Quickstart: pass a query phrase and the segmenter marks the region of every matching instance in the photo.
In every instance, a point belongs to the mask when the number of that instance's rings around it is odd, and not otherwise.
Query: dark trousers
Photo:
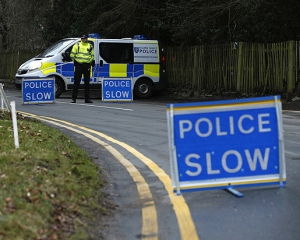
[[[72,97],[73,100],[76,100],[78,93],[79,86],[81,81],[82,75],[84,76],[84,88],[85,100],[89,100],[90,98],[90,91],[89,87],[90,79],[90,68],[91,66],[92,65],[83,63],[84,64],[79,63],[75,63],[74,66],[75,66],[74,77],[74,83]]]

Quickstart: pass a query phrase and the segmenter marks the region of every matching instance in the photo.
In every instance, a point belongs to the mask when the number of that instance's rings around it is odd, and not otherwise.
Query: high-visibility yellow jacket
[[[79,41],[81,42],[79,42],[73,46],[70,56],[72,60],[77,62],[80,63],[92,63],[92,62],[94,59],[94,50],[92,44],[85,42]]]

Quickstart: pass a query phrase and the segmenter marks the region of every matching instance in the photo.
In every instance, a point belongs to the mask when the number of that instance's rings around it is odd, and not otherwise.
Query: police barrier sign
[[[39,78],[37,79],[23,79],[22,84],[22,92],[23,104],[30,104],[49,103],[53,103],[55,99],[55,82],[54,78]]]
[[[276,184],[283,186],[286,182],[284,155],[284,147],[282,133],[282,125],[281,104],[279,95],[259,98],[200,103],[172,104],[167,105],[167,111],[171,166],[171,173],[173,190],[178,192],[185,191],[215,189]]]
[[[132,79],[128,78],[126,79],[103,79],[102,82],[102,101],[119,102],[131,102],[133,98],[132,89]]]

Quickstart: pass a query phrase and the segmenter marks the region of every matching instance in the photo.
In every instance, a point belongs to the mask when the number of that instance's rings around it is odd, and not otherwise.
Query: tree
[[[8,50],[8,35],[10,22],[7,14],[4,13],[9,12],[10,4],[6,1],[1,0],[0,3],[0,35],[1,45],[0,49]]]
[[[167,29],[172,32],[172,39],[174,43],[182,45],[192,45],[231,42],[237,41],[256,42],[274,42],[292,40],[300,40],[299,29],[300,25],[299,16],[300,5],[299,1],[293,0],[281,1],[283,0],[232,0],[224,2],[223,0],[192,0],[188,1],[176,0],[167,0],[167,12],[169,13],[165,19]]]
[[[164,13],[165,4],[164,1],[156,0],[114,0],[110,1],[105,1],[101,10],[101,12],[99,11],[94,20],[90,26],[95,29],[99,29],[101,34],[106,37],[114,38],[131,37],[138,34],[143,34],[150,38],[154,38],[158,39],[161,38],[160,30],[163,23],[161,20]]]
[[[288,0],[284,1],[278,0],[264,2],[258,7],[252,7],[246,15],[240,17],[239,22],[236,29],[236,36],[239,41],[252,42],[281,42],[291,40],[300,40],[300,17],[299,13],[300,9],[300,2],[296,0]]]
[[[41,37],[41,32],[43,28],[42,14],[44,7],[47,9],[47,3],[41,0],[10,0],[0,0],[0,36],[1,42],[0,49],[3,50],[26,49],[29,48],[43,48],[44,46]]]
[[[99,10],[102,9],[102,0],[55,0],[52,8],[48,10],[48,13],[45,17],[46,26],[44,30],[43,35],[45,40],[48,39],[51,43],[65,37],[79,37],[80,35],[85,34],[92,32],[97,31],[90,23],[93,22],[99,13]]]
[[[0,0],[0,50],[44,48],[50,44],[64,37],[74,37],[89,33],[99,33],[102,37],[111,38],[117,38],[132,37],[137,34],[143,34],[149,38],[162,40],[167,45],[194,45],[231,42],[275,42],[300,39],[300,0],[294,0],[196,0],[168,0],[164,1],[158,0],[53,0],[49,1],[37,0]]]

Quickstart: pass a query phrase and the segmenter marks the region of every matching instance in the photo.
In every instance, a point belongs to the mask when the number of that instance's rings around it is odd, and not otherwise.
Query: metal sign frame
[[[231,190],[235,187],[242,187],[272,185],[277,184],[281,187],[286,183],[286,177],[282,120],[282,112],[280,96],[272,96],[258,98],[208,102],[167,104],[167,111],[169,146],[172,184],[173,189],[178,195],[182,191],[187,191],[221,189]]]
[[[11,107],[9,103],[3,88],[4,85],[1,83],[0,84],[0,90],[1,98],[3,99],[6,106],[8,112],[11,112]]]

